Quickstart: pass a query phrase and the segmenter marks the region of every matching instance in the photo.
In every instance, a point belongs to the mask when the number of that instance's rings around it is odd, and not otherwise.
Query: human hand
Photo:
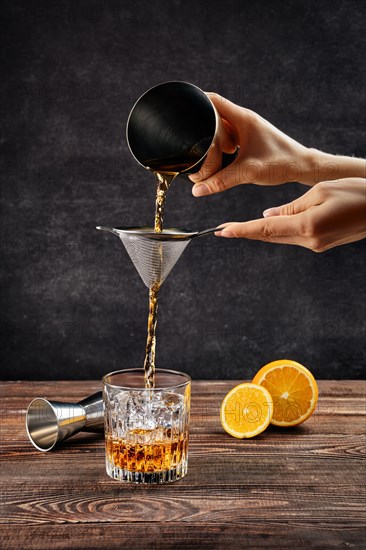
[[[263,214],[264,218],[241,223],[230,223],[222,224],[225,228],[215,234],[222,237],[240,237],[277,243],[300,245],[316,252],[321,252],[336,246],[360,240],[366,236],[366,179],[360,178],[345,178],[337,181],[327,181],[319,183],[313,187],[301,197],[288,204],[266,210]]]
[[[220,164],[222,153],[216,143],[209,151],[205,161],[198,173],[190,175],[190,179],[197,184],[193,188],[193,195],[200,196],[215,193],[243,183],[255,183],[261,185],[272,185],[297,180],[309,170],[309,160],[308,149],[286,135],[253,111],[236,105],[228,100],[216,94],[209,93],[209,97],[215,106],[226,128],[232,136],[232,141],[239,146],[237,158],[227,167],[222,170]],[[198,182],[204,187],[198,187]]]
[[[204,196],[223,191],[239,184],[252,183],[260,185],[273,185],[293,181],[297,181],[309,185],[313,185],[321,181],[350,177],[365,177],[365,161],[360,159],[332,155],[305,147],[282,132],[253,111],[238,106],[226,99],[216,94],[208,93],[221,118],[225,131],[219,131],[219,139],[209,151],[206,159],[199,172],[188,176],[195,184],[192,190],[193,196]],[[222,170],[220,165],[223,152],[231,152],[234,144],[239,146],[237,158],[228,166]]]

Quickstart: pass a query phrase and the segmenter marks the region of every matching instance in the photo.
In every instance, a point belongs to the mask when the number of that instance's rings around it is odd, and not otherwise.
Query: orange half
[[[233,388],[225,397],[221,405],[220,414],[221,423],[225,431],[236,438],[250,438],[255,436],[264,431],[270,423],[273,412],[273,402],[270,393],[263,387],[250,383],[242,383]]]
[[[253,383],[261,386],[267,389],[273,398],[273,415],[271,423],[278,426],[287,427],[295,426],[303,422],[310,417],[316,408],[318,397],[318,389],[316,381],[310,371],[302,365],[294,361],[285,359],[271,362],[260,369],[253,379]]]

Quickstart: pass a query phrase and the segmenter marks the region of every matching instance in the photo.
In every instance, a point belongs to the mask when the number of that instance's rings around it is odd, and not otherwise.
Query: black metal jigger
[[[128,145],[133,156],[145,168],[159,172],[176,172],[189,174],[198,171],[205,159],[210,148],[223,132],[227,132],[217,111],[208,96],[196,86],[187,82],[173,81],[160,84],[148,90],[137,100],[130,113],[127,123],[126,135]],[[222,153],[222,169],[232,162],[236,156],[237,152],[231,154]]]
[[[51,401],[44,398],[36,398],[28,406],[26,418],[26,428],[28,436],[32,444],[40,451],[46,452],[53,449],[55,445],[81,431],[96,432],[103,432],[104,428],[104,409],[102,392],[100,391],[92,395],[77,403],[70,403]]]

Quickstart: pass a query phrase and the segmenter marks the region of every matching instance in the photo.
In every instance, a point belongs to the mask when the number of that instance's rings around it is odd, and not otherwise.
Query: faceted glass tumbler
[[[188,375],[177,371],[156,369],[154,388],[145,389],[143,369],[129,369],[110,373],[103,377],[103,397],[105,408],[106,471],[110,477],[125,482],[145,484],[159,484],[178,480],[186,475],[188,463],[188,449],[191,379]]]

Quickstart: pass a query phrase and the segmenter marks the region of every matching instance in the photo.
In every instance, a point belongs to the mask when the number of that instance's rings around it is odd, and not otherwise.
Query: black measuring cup
[[[188,174],[198,171],[204,162],[211,147],[218,146],[224,132],[228,132],[212,102],[206,94],[198,87],[190,83],[178,81],[172,81],[157,85],[145,92],[135,103],[128,118],[126,133],[128,145],[133,156],[143,167],[158,172],[176,172]],[[237,150],[233,153],[222,153],[221,169],[225,167],[236,158]]]

